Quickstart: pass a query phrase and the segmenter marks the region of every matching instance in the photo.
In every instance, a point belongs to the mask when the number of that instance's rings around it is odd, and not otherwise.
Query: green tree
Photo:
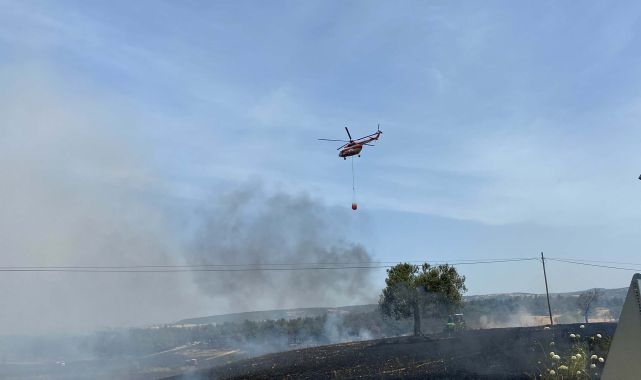
[[[395,319],[414,318],[414,335],[421,335],[421,317],[425,316],[440,317],[459,307],[462,301],[462,293],[466,291],[465,283],[465,276],[461,276],[453,266],[445,265],[432,266],[426,263],[420,266],[406,263],[401,263],[387,270],[386,286],[383,290],[379,302],[382,313]]]

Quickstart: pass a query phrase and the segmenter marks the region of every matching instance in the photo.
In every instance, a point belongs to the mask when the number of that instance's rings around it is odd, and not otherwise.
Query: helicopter
[[[347,157],[356,155],[359,157],[364,145],[373,146],[370,142],[374,141],[379,140],[381,134],[383,133],[380,129],[380,124],[379,124],[375,133],[357,139],[353,139],[347,127],[345,129],[349,138],[349,141],[336,139],[317,139],[323,141],[328,141],[345,142],[345,144],[336,149],[340,151],[338,155],[346,161]]]

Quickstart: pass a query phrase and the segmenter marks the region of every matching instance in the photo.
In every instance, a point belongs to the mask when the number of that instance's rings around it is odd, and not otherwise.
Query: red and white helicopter
[[[345,142],[345,144],[336,149],[340,151],[338,156],[345,159],[350,156],[358,155],[359,158],[364,145],[373,146],[370,142],[374,141],[379,140],[381,134],[383,133],[380,129],[380,123],[377,128],[377,132],[357,139],[352,139],[351,134],[346,126],[345,129],[349,138],[349,141],[336,139],[317,139],[324,141],[330,141]]]

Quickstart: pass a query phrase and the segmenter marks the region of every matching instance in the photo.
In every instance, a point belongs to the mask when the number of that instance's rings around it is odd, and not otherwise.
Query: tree
[[[383,290],[379,302],[382,313],[398,320],[404,318],[414,317],[414,335],[421,335],[421,317],[425,316],[440,317],[459,307],[462,301],[462,293],[467,290],[464,284],[466,276],[460,276],[453,266],[445,265],[431,266],[425,263],[420,266],[406,263],[401,263],[387,270],[386,286]]]
[[[588,316],[590,309],[591,305],[595,303],[602,294],[601,290],[595,288],[586,291],[579,295],[577,302],[577,307],[581,312],[585,319],[585,323],[588,323]]]

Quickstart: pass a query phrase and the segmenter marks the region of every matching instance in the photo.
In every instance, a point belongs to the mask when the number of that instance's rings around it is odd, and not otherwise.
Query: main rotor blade
[[[351,141],[353,140],[351,135],[347,127],[345,127],[345,129],[349,137],[350,141]]]
[[[343,145],[336,149],[339,150],[343,148],[349,144],[349,142]]]
[[[361,145],[375,146],[376,145],[365,143]]]
[[[350,141],[335,139],[326,139],[320,138],[317,140],[326,141],[343,142],[349,143],[348,142]]]

